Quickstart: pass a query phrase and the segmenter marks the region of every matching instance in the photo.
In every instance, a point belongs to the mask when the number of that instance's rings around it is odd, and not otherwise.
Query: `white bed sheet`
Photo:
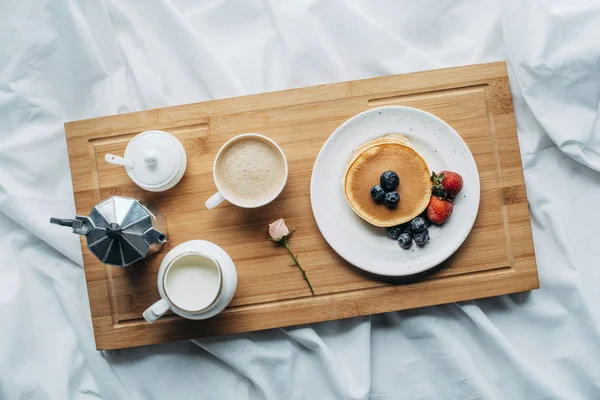
[[[591,399],[600,397],[599,265],[600,133],[599,112],[600,84],[600,5],[599,1],[359,0],[299,0],[295,1],[209,0],[104,1],[24,0],[0,4],[0,351],[0,399],[332,399],[548,399]],[[303,86],[496,60],[508,60],[529,201],[541,288],[530,293],[263,332],[105,352],[95,351],[78,237],[48,224],[49,216],[72,216],[74,209],[63,122],[137,110]]]

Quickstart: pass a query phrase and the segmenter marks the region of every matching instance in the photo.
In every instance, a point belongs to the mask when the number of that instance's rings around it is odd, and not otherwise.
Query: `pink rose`
[[[294,231],[292,228],[291,232],[286,225],[284,219],[280,218],[269,225],[269,233],[270,237],[269,239],[275,242],[279,245],[284,246],[290,255],[295,264],[301,272],[303,278],[307,284],[312,295],[315,296],[314,291],[305,271],[301,266],[296,255],[293,253],[288,244],[288,240],[290,236]]]
[[[290,232],[288,228],[285,224],[284,218],[280,218],[269,225],[269,234],[271,238],[275,241],[280,241],[286,236],[290,234]]]

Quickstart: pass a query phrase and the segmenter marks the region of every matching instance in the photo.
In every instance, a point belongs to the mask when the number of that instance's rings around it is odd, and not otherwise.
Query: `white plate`
[[[375,274],[389,276],[408,276],[433,268],[451,256],[462,244],[471,230],[478,211],[480,196],[480,182],[476,164],[468,147],[455,130],[436,116],[421,110],[408,107],[391,106],[368,110],[351,118],[339,127],[324,144],[314,164],[310,190],[312,208],[318,226],[325,239],[338,254],[350,263],[361,269]],[[408,250],[401,249],[396,241],[388,239],[384,228],[372,226],[353,212],[343,193],[342,180],[348,163],[355,149],[367,142],[390,133],[402,133],[406,135],[417,152],[423,157],[431,171],[451,170],[461,174],[464,182],[463,189],[455,200],[453,214],[442,227],[433,226],[429,228],[431,241],[423,247],[413,246]]]

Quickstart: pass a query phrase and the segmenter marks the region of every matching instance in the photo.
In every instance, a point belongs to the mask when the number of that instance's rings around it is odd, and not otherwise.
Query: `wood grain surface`
[[[524,180],[506,65],[500,62],[368,79],[177,106],[66,123],[65,127],[77,213],[86,216],[95,203],[112,195],[130,196],[157,206],[167,216],[168,242],[157,255],[133,266],[121,268],[102,265],[87,249],[83,237],[81,243],[97,349],[115,349],[204,336],[220,335],[338,319],[526,291],[539,287]],[[474,155],[481,179],[481,205],[474,228],[463,246],[434,272],[409,281],[391,282],[361,272],[341,259],[328,245],[320,234],[313,217],[309,196],[309,184],[314,161],[322,145],[333,131],[348,118],[370,108],[384,105],[408,105],[433,113],[447,122],[463,137]],[[150,326],[142,318],[141,313],[159,298],[156,282],[157,270],[161,260],[172,247],[192,239],[210,240],[223,247],[232,256],[238,271],[238,288],[232,303],[221,315],[205,321],[188,321],[170,313]],[[216,191],[212,176],[213,159],[220,146],[231,137],[244,132],[258,132],[271,137],[282,147],[289,160],[289,181],[281,196],[271,204],[257,210],[244,210],[225,203],[214,210],[206,210],[203,202]],[[124,169],[104,162],[106,152],[122,155],[129,140],[138,133],[151,129],[166,130],[180,139],[186,149],[188,160],[187,173],[176,187],[164,193],[145,192],[130,181]],[[267,224],[282,216],[289,226],[298,229],[291,242],[314,286],[316,296],[312,297],[285,250],[266,240]]]

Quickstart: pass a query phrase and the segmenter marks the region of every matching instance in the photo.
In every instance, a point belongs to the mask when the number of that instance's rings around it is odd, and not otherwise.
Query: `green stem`
[[[302,274],[303,279],[305,280],[310,290],[312,295],[314,296],[315,294],[311,284],[307,276],[305,271],[301,266],[297,258],[293,253],[290,248],[286,240],[283,243],[285,247],[288,251],[292,258],[296,266],[298,267]]]

